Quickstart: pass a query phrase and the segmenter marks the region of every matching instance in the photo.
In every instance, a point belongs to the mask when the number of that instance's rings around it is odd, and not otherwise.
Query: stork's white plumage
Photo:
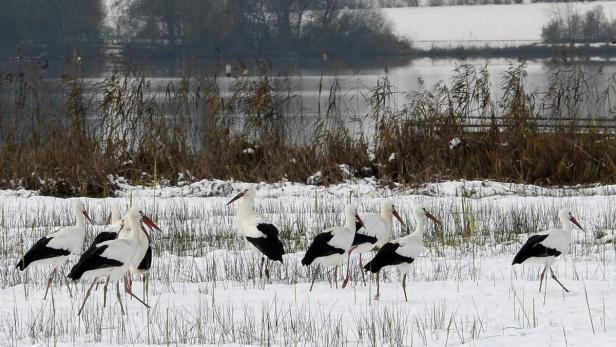
[[[127,235],[126,237],[99,243],[95,247],[91,252],[84,254],[71,271],[69,278],[76,280],[83,278],[88,278],[93,280],[78,314],[80,314],[91,292],[92,288],[99,278],[108,277],[110,281],[116,282],[117,295],[121,305],[119,290],[119,280],[127,273],[135,255],[137,245],[138,245],[139,234],[146,231],[142,227],[143,213],[134,207],[127,212],[122,221],[122,230],[125,225],[131,229],[127,234],[120,230],[120,235]],[[127,292],[138,300],[147,307],[150,307],[140,299],[135,296],[129,288]]]
[[[265,256],[269,260],[283,262],[284,248],[282,243],[279,238],[279,231],[269,220],[262,215],[256,212],[253,208],[253,202],[256,195],[256,190],[251,187],[241,192],[227,203],[228,206],[235,201],[241,199],[237,210],[236,221],[238,229],[245,239],[250,248],[262,254],[260,270],[260,276],[262,275],[264,262],[265,264],[265,274],[269,279],[269,272]]]
[[[571,233],[574,225],[584,230],[568,208],[564,208],[559,211],[559,217],[562,227],[561,229],[552,229],[538,233],[530,237],[515,256],[511,265],[527,263],[537,263],[545,266],[540,276],[540,286],[539,291],[541,291],[544,276],[547,269],[550,269],[552,277],[567,293],[568,291],[556,277],[551,267],[557,256],[568,253],[571,240]]]
[[[81,200],[74,200],[73,208],[76,221],[74,226],[66,227],[52,233],[38,240],[24,255],[16,265],[17,268],[23,271],[30,265],[47,264],[52,265],[53,269],[48,281],[45,297],[46,298],[54,275],[59,269],[64,264],[71,254],[77,254],[81,252],[85,238],[86,226],[86,219],[91,222],[84,204]]]
[[[442,223],[437,219],[423,206],[417,205],[412,208],[414,217],[416,221],[416,230],[412,233],[408,235],[394,240],[383,245],[372,260],[363,268],[367,271],[370,271],[376,274],[377,291],[375,299],[378,299],[380,295],[380,288],[379,275],[382,268],[390,266],[396,266],[403,274],[402,285],[406,301],[408,301],[406,290],[406,283],[407,273],[412,262],[420,256],[424,249],[423,240],[423,236],[428,218],[437,224]]]
[[[317,266],[314,273],[310,291],[312,290],[317,272],[321,266],[335,266],[334,277],[337,287],[337,267],[344,261],[345,253],[351,248],[355,233],[357,220],[363,224],[361,217],[358,214],[355,206],[350,205],[345,208],[345,225],[330,228],[317,235],[308,249],[302,261],[303,266],[308,266],[315,263]]]
[[[358,223],[352,246],[348,252],[348,263],[347,274],[342,287],[345,288],[350,278],[350,257],[352,253],[359,253],[359,267],[362,274],[364,285],[366,284],[365,277],[363,270],[362,254],[370,252],[376,247],[381,247],[386,243],[390,241],[393,235],[393,217],[399,220],[403,226],[404,222],[396,210],[391,200],[386,199],[381,202],[381,213],[359,213],[363,225]]]

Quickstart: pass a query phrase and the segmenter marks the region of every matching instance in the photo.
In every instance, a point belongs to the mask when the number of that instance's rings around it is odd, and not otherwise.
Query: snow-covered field
[[[582,14],[589,11],[598,6],[603,6],[607,18],[616,18],[616,1],[595,1],[588,2],[516,4],[506,5],[459,6],[400,8],[384,9],[385,14],[391,21],[396,34],[405,37],[414,41],[414,45],[421,48],[440,47],[475,46],[515,46],[534,43],[541,40],[541,29],[552,18],[554,13],[578,12]]]
[[[70,299],[66,287],[54,282],[53,297],[42,301],[48,273],[44,268],[29,268],[24,274],[12,269],[20,254],[39,237],[71,221],[71,199],[46,198],[27,191],[0,191],[0,346],[31,344],[47,345],[120,344],[145,345],[169,344],[290,345],[347,345],[436,346],[469,344],[475,346],[547,346],[580,345],[613,346],[616,342],[616,303],[613,292],[616,285],[616,256],[611,229],[616,229],[616,186],[552,189],[492,182],[445,182],[412,189],[381,188],[369,181],[321,187],[287,183],[259,185],[256,209],[269,215],[281,231],[288,252],[283,265],[273,264],[271,282],[259,279],[256,269],[258,258],[246,249],[234,226],[235,207],[224,205],[241,184],[216,181],[203,181],[177,188],[150,188],[125,186],[117,198],[84,199],[97,226],[88,227],[88,238],[101,231],[112,200],[119,202],[123,210],[130,204],[142,207],[164,230],[156,236],[154,265],[148,282],[150,311],[123,294],[128,313],[123,317],[113,295],[106,308],[102,308],[102,289],[97,291],[80,318],[77,314],[86,286],[78,283],[76,296]],[[335,289],[329,272],[317,280],[313,293],[308,293],[310,272],[299,263],[306,245],[318,231],[340,222],[343,206],[350,201],[366,211],[375,211],[385,196],[390,196],[412,229],[411,204],[423,203],[444,222],[444,230],[431,229],[426,236],[427,251],[411,268],[409,288],[409,303],[405,302],[397,271],[385,271],[381,300],[374,301],[374,279],[370,277],[368,286],[355,282],[347,289]],[[546,294],[538,292],[537,266],[510,266],[514,254],[528,234],[557,225],[556,211],[564,206],[570,207],[587,232],[576,231],[572,251],[553,268],[571,293],[565,293],[549,279]],[[141,295],[142,281],[135,279],[135,292]],[[397,225],[397,236],[408,233]],[[355,264],[353,278],[361,278]]]

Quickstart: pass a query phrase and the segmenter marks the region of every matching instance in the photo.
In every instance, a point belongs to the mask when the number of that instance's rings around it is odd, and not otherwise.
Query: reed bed
[[[453,72],[450,80],[413,91],[395,91],[386,73],[367,94],[358,94],[371,106],[365,114],[358,114],[343,100],[337,79],[331,85],[319,84],[319,95],[327,97],[327,104],[319,104],[317,115],[292,114],[288,112],[297,92],[267,73],[236,78],[229,93],[220,92],[218,76],[185,76],[178,82],[170,82],[162,88],[153,86],[152,80],[127,66],[116,66],[100,79],[83,78],[79,65],[65,72],[62,79],[55,81],[41,79],[37,71],[28,71],[20,79],[0,84],[0,184],[2,188],[23,188],[39,190],[42,194],[57,196],[110,196],[118,188],[109,177],[122,177],[133,183],[174,183],[208,178],[231,179],[250,182],[286,180],[319,184],[337,183],[353,177],[375,176],[380,182],[410,185],[448,179],[486,179],[544,185],[611,183],[616,181],[616,144],[613,100],[616,95],[616,76],[586,74],[569,65],[554,65],[544,91],[528,90],[524,60],[511,64],[498,85],[491,85],[487,69],[461,63]]]

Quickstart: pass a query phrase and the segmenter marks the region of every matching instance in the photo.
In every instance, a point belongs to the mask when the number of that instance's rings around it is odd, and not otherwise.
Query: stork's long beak
[[[110,213],[106,221],[106,224],[109,224],[107,225],[111,224],[112,216],[112,214]]]
[[[366,225],[363,222],[363,221],[359,215],[359,214],[356,213],[355,215],[356,221],[357,221],[363,225]]]
[[[240,198],[244,196],[244,192],[242,192],[238,194],[233,198],[226,204],[228,206],[229,205]]]
[[[394,208],[392,211],[393,216],[404,226],[406,226],[406,225],[399,214],[398,213]]]
[[[574,217],[572,217],[571,216],[570,221],[583,231],[585,231],[584,229]]]
[[[156,230],[160,232],[161,232],[161,230],[149,217],[145,216],[143,216],[142,219],[143,223],[148,226],[151,230]]]
[[[82,212],[86,219],[92,224],[94,224],[90,217],[89,216],[87,212],[88,211],[83,210],[85,211]]]
[[[429,212],[425,212],[426,217],[427,217],[433,221],[436,224],[440,226],[442,226],[442,223],[433,215]]]

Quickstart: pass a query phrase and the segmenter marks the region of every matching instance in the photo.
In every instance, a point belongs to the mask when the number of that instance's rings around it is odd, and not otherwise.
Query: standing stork
[[[140,222],[140,228],[143,233],[137,231],[137,243],[135,249],[135,253],[130,264],[130,270],[127,274],[125,284],[130,287],[129,291],[132,291],[132,281],[131,274],[142,275],[143,281],[143,294],[145,300],[147,293],[146,276],[152,265],[152,246],[151,248],[152,240],[150,234],[145,230],[143,225]],[[146,215],[142,215],[142,221],[149,229],[151,231],[155,230],[161,232],[160,228]],[[129,237],[129,233],[122,232],[119,236],[120,239]]]
[[[574,225],[584,231],[582,227],[569,209],[564,208],[559,211],[559,217],[562,227],[561,229],[552,229],[544,231],[530,237],[517,253],[513,260],[512,265],[527,263],[536,263],[545,265],[543,270],[540,275],[540,284],[539,291],[541,291],[543,281],[546,270],[549,269],[552,277],[563,289],[566,292],[570,292],[557,278],[551,268],[552,263],[556,260],[557,257],[568,252],[571,240],[571,232]]]
[[[344,226],[338,226],[330,228],[317,235],[309,247],[301,262],[303,266],[308,266],[314,263],[316,266],[311,284],[310,291],[312,291],[317,272],[321,266],[335,266],[334,275],[334,279],[337,288],[337,271],[338,267],[344,260],[344,254],[351,248],[355,234],[356,226],[356,221],[362,224],[364,223],[358,214],[355,206],[349,205],[345,209],[345,222]]]
[[[346,277],[343,283],[342,288],[346,287],[350,278],[350,262],[351,252],[359,253],[359,266],[364,284],[366,285],[365,275],[363,269],[362,254],[370,252],[376,247],[381,247],[386,243],[390,241],[393,235],[393,216],[405,227],[405,224],[395,208],[391,199],[384,199],[381,204],[381,210],[380,214],[376,213],[360,213],[361,220],[363,221],[363,225],[358,225],[352,245],[348,252],[348,264]]]
[[[98,279],[108,277],[112,281],[116,283],[116,295],[123,314],[124,312],[121,301],[119,285],[119,280],[125,276],[129,269],[135,255],[139,240],[139,233],[148,233],[141,224],[144,219],[143,213],[133,206],[127,213],[122,222],[121,233],[124,226],[129,227],[128,235],[124,238],[107,241],[97,244],[92,252],[88,254],[84,254],[73,268],[68,277],[73,280],[76,281],[82,278],[93,278],[92,283],[88,290],[78,313],[80,315],[91,292]],[[136,299],[145,306],[149,308],[149,305],[132,293],[131,287],[127,287],[127,293]]]
[[[53,270],[48,280],[44,298],[46,298],[54,276],[69,257],[72,254],[78,254],[82,249],[85,237],[86,225],[86,219],[92,223],[85,206],[81,200],[75,200],[73,207],[76,222],[74,226],[66,227],[52,233],[38,240],[23,256],[19,261],[16,266],[19,270],[24,271],[30,264],[52,264]],[[67,278],[63,274],[70,296],[70,288]]]
[[[279,238],[279,230],[263,216],[255,211],[252,206],[257,191],[252,187],[244,190],[238,194],[227,203],[227,206],[241,198],[236,217],[237,225],[239,230],[244,237],[249,246],[262,254],[259,273],[261,278],[264,271],[267,278],[270,278],[268,265],[270,260],[284,262],[282,257],[285,253],[283,245]],[[263,269],[265,263],[265,270]]]
[[[435,224],[442,225],[440,221],[435,217],[424,207],[420,205],[416,205],[412,209],[413,214],[416,221],[416,230],[410,234],[387,243],[383,245],[372,260],[365,265],[364,270],[376,273],[377,292],[374,300],[378,300],[380,296],[380,286],[379,275],[382,268],[389,266],[395,266],[403,273],[402,286],[406,302],[408,299],[406,289],[406,283],[407,273],[411,264],[421,254],[424,249],[423,240],[423,235],[426,225],[427,219],[431,219]]]

